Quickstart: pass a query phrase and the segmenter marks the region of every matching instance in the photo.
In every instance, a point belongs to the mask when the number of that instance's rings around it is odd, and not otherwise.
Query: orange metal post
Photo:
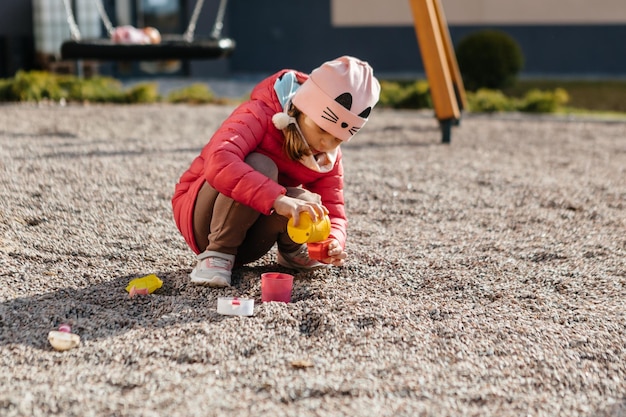
[[[443,135],[443,142],[450,143],[451,126],[460,120],[460,110],[465,107],[465,93],[453,50],[443,10],[438,0],[409,0],[412,10],[415,29],[424,67],[428,80],[436,116],[440,123]]]
[[[449,30],[442,5],[441,4],[441,0],[434,0],[434,4],[437,15],[439,27],[446,55],[448,66],[450,70],[452,81],[455,91],[458,104],[461,111],[467,108],[467,101],[463,82],[458,65],[453,47]]]

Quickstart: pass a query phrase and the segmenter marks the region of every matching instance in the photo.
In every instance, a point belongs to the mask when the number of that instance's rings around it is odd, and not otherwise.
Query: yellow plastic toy
[[[295,243],[311,243],[323,241],[328,238],[331,229],[330,218],[326,215],[314,223],[308,213],[302,212],[300,215],[298,227],[293,225],[293,217],[289,219],[287,228],[288,234]]]
[[[149,275],[131,280],[125,289],[128,292],[132,294],[148,294],[152,293],[157,289],[162,287],[163,282],[154,273]]]

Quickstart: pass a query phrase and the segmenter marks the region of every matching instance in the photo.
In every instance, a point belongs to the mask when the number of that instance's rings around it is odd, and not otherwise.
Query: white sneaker
[[[228,287],[231,283],[231,272],[235,258],[235,255],[226,254],[214,251],[206,251],[198,255],[198,262],[196,266],[189,275],[192,283],[210,286],[211,287]]]
[[[307,244],[302,244],[300,248],[296,251],[291,253],[284,253],[279,250],[278,253],[277,260],[280,265],[285,267],[302,271],[308,271],[317,269],[328,268],[331,266],[329,265],[310,258],[308,252]]]

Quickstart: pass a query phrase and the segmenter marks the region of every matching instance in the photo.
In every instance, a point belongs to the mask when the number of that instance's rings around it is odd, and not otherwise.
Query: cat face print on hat
[[[348,56],[344,56],[334,60],[326,62],[311,72],[309,77],[296,92],[292,100],[293,104],[315,122],[318,126],[342,141],[347,141],[365,125],[372,109],[378,101],[380,93],[380,84],[373,74],[373,70],[369,64],[356,58]]]

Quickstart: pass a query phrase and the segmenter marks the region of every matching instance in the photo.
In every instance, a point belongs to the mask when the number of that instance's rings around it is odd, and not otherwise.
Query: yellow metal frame
[[[465,90],[452,44],[448,27],[440,0],[409,0],[412,11],[415,29],[424,67],[429,84],[431,96],[436,116],[440,123],[443,135],[442,142],[450,143],[451,126],[460,122],[461,111],[467,107]]]

